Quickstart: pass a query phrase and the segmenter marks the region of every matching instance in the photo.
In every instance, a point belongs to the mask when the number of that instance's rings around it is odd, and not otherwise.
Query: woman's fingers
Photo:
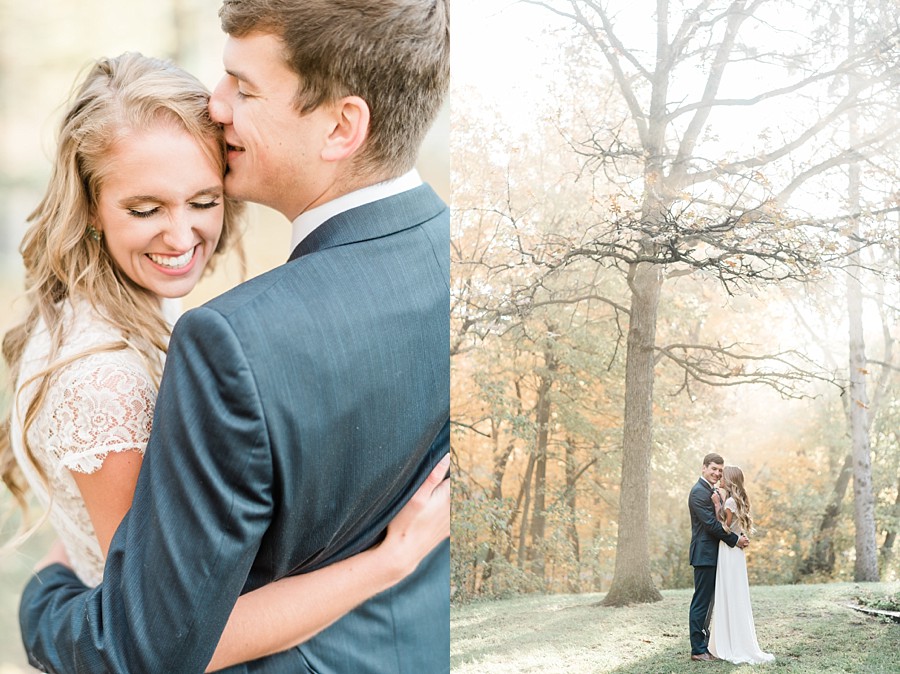
[[[446,474],[450,464],[450,456],[449,453],[444,455],[426,479],[425,484],[430,485],[432,491],[438,487],[445,479]]]

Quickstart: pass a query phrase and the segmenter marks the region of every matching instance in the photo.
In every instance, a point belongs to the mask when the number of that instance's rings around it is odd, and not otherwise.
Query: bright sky
[[[545,35],[543,30],[549,25],[560,25],[561,20],[546,9],[510,0],[454,0],[452,7],[452,36],[451,62],[454,96],[458,96],[460,89],[472,87],[477,89],[484,100],[494,105],[514,127],[525,128],[534,123],[533,111],[536,98],[545,95],[547,79],[553,76],[552,62],[559,56],[559,48],[556,42]]]
[[[539,105],[560,69],[552,64],[562,58],[561,36],[550,34],[551,29],[569,25],[568,21],[541,7],[511,0],[453,0],[452,65],[454,93],[451,100],[461,102],[463,90],[474,88],[484,103],[483,109],[473,111],[488,114],[492,109],[518,131],[524,131],[538,123]],[[723,108],[712,116],[716,138],[706,140],[702,152],[711,159],[751,155],[763,146],[757,135],[767,127],[771,145],[795,136],[796,129],[782,132],[776,128],[800,119],[808,120],[815,101],[796,98],[790,101],[780,99],[765,106]],[[653,34],[653,5],[645,0],[613,0],[606,5],[613,9],[618,34],[629,48],[640,48],[643,62],[652,68]],[[763,51],[805,38],[792,27],[805,25],[801,8],[778,4],[778,21],[771,16],[752,17],[741,31]],[[750,60],[730,65],[721,93],[721,97],[747,97],[794,80],[800,74],[779,68],[764,71]],[[838,177],[824,190],[822,184],[811,185],[807,194],[796,193],[793,205],[818,214],[832,215],[845,209],[846,181]],[[681,71],[678,84],[670,89],[670,100],[696,100],[707,76],[706,68]],[[786,18],[785,12],[795,12],[799,15]],[[669,29],[675,31],[674,17]]]
[[[472,106],[476,114],[497,114],[515,131],[527,131],[539,123],[542,104],[549,94],[551,83],[560,71],[565,35],[554,35],[552,31],[571,26],[571,21],[555,14],[546,8],[513,0],[453,0],[453,101],[464,101],[466,89],[476,89],[483,104]],[[798,128],[778,130],[801,119],[808,123],[815,103],[797,98],[789,99],[779,98],[762,105],[725,107],[714,111],[710,118],[714,135],[704,137],[697,151],[711,160],[752,156],[765,148],[795,136]],[[618,37],[651,68],[655,49],[653,3],[643,0],[614,0],[608,4]],[[750,60],[729,65],[720,93],[720,97],[746,97],[795,80],[800,73],[790,73],[779,67],[765,69]],[[803,15],[773,22],[771,16],[760,15],[748,19],[741,32],[762,51],[804,38],[790,29],[778,30],[776,24],[788,27],[803,25]],[[702,90],[708,73],[707,69],[688,66],[679,70],[668,94],[673,108],[678,100],[695,101]],[[823,208],[830,212],[841,208],[844,188],[840,185],[827,192],[816,185],[814,198],[796,193],[794,203],[814,212]],[[800,9],[778,4],[778,16],[783,19],[786,11],[800,13]],[[680,14],[673,8],[669,32],[676,30]],[[682,131],[690,115],[679,119],[676,132]],[[596,68],[609,68],[605,62],[597,62]],[[759,140],[761,133],[771,141]]]

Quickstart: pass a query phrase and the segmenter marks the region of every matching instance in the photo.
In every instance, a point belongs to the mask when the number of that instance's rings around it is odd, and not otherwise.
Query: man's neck
[[[352,170],[345,173],[338,174],[327,188],[315,199],[301,210],[292,220],[306,212],[346,195],[377,184],[399,177],[392,172],[384,171],[361,174]]]
[[[413,169],[407,173],[395,178],[359,187],[327,201],[323,200],[318,206],[306,210],[294,219],[292,223],[291,248],[292,250],[317,227],[329,219],[342,212],[374,201],[383,199],[420,186],[422,182],[418,172]]]

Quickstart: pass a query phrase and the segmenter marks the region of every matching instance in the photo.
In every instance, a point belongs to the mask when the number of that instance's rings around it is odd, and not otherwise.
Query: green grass
[[[661,603],[615,608],[596,606],[603,594],[532,596],[453,607],[451,611],[451,671],[455,674],[512,674],[545,672],[579,674],[677,674],[681,673],[728,674],[771,673],[821,674],[825,673],[884,674],[900,672],[900,625],[868,617],[845,607],[862,591],[887,594],[900,590],[899,583],[865,584],[842,584],[751,587],[751,592],[758,639],[763,650],[776,654],[775,664],[757,666],[736,666],[725,662],[705,663],[690,661],[687,619],[691,590],[664,590]]]

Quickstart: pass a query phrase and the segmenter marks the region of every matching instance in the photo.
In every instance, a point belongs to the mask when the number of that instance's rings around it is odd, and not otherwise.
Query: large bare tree
[[[840,133],[850,112],[865,109],[872,120],[890,96],[896,47],[895,25],[870,34],[852,50],[847,46],[847,12],[837,7],[824,18],[819,7],[769,0],[747,0],[678,2],[659,0],[641,25],[624,3],[589,0],[532,1],[568,19],[601,60],[593,66],[606,71],[614,83],[613,93],[627,107],[626,119],[612,119],[601,111],[582,133],[568,129],[573,150],[583,158],[584,173],[596,182],[611,181],[623,189],[611,197],[608,182],[598,191],[596,220],[583,222],[582,233],[553,264],[556,268],[585,257],[623,270],[628,288],[624,418],[616,572],[605,603],[615,605],[659,599],[650,575],[648,547],[649,515],[648,483],[653,445],[655,369],[660,358],[679,364],[689,376],[713,384],[728,384],[797,375],[798,368],[779,356],[786,369],[780,373],[754,366],[754,358],[727,345],[657,344],[658,311],[666,280],[686,273],[716,277],[732,293],[754,283],[805,280],[821,264],[846,260],[868,244],[852,234],[846,246],[834,238],[851,213],[826,221],[802,205],[805,186],[818,185],[853,163],[891,153],[899,128],[896,116],[883,115],[878,123],[860,124],[852,141]],[[802,99],[806,104],[797,112],[729,145],[715,139],[724,113],[751,107],[769,115],[773,105],[793,106]],[[799,17],[806,25],[802,36],[792,29]],[[641,44],[642,34],[653,34],[653,45]],[[744,81],[741,94],[728,76]]]

